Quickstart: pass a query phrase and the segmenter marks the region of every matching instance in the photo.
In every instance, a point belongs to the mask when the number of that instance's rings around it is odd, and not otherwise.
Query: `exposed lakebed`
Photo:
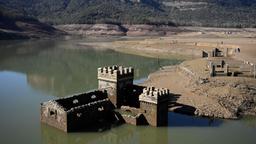
[[[170,65],[182,62],[175,59],[157,59],[118,53],[111,50],[97,50],[90,48],[79,48],[77,43],[83,41],[92,41],[87,39],[85,40],[58,40],[52,41],[48,40],[32,41],[10,41],[0,42],[0,106],[1,117],[0,122],[0,139],[1,143],[78,143],[150,143],[175,143],[173,144],[193,143],[254,143],[256,140],[255,134],[256,130],[256,118],[246,118],[237,121],[221,120],[214,120],[183,115],[173,113],[169,113],[169,126],[157,128],[146,126],[135,127],[127,124],[99,133],[91,133],[91,132],[67,134],[53,128],[40,123],[39,117],[40,115],[40,103],[57,97],[61,97],[97,88],[97,79],[96,75],[97,67],[116,64],[136,67],[135,78],[138,80],[145,77],[150,73],[157,70],[160,65]]]

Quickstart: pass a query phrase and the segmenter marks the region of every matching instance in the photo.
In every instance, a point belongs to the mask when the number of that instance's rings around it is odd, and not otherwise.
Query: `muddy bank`
[[[251,78],[237,77],[209,77],[205,75],[205,71],[207,68],[206,63],[208,62],[204,59],[197,59],[190,61],[186,61],[181,64],[177,66],[167,67],[162,68],[158,71],[154,73],[150,74],[148,78],[143,85],[150,86],[161,87],[165,87],[170,89],[174,95],[170,104],[170,111],[200,116],[204,116],[209,117],[231,119],[237,119],[245,115],[256,115],[256,79]]]
[[[242,52],[234,56],[238,59],[254,62],[256,62],[255,54],[256,52],[255,45],[256,47],[256,29],[232,29],[210,28],[201,28],[193,27],[191,28],[187,27],[178,29],[190,29],[189,32],[182,31],[170,36],[147,36],[136,38],[137,37],[132,37],[115,40],[107,42],[99,42],[95,43],[91,42],[83,42],[78,44],[81,45],[90,46],[102,49],[113,49],[117,51],[134,54],[153,57],[158,57],[167,58],[171,56],[180,57],[199,58],[202,54],[202,50],[208,51],[214,48],[229,48],[231,49],[240,48]],[[230,33],[227,32],[230,31]]]

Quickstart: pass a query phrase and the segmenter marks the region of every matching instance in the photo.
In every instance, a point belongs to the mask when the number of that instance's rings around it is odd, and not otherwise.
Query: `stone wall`
[[[84,129],[91,130],[96,130],[99,128],[111,127],[109,125],[116,120],[113,112],[114,108],[113,104],[109,100],[105,91],[101,91],[97,90],[99,91],[94,91],[75,95],[67,97],[49,101],[41,104],[41,121],[44,123],[62,130],[66,132],[81,131],[86,130]]]
[[[228,57],[233,56],[236,51],[237,48],[214,48],[210,51],[208,51],[202,50],[202,58],[209,57]]]
[[[80,131],[97,131],[101,129],[108,129],[110,126],[115,120],[114,118],[113,107],[111,103],[108,99],[104,99],[106,100],[102,100],[95,102],[93,102],[83,106],[73,108],[67,112],[67,118],[68,124],[67,122],[69,132]]]
[[[116,107],[117,103],[121,103],[119,102],[117,102],[117,83],[115,82],[103,80],[100,80],[99,78],[98,83],[98,87],[99,89],[103,89],[107,91],[108,96],[111,102],[112,102]]]
[[[118,110],[118,111],[121,115],[125,122],[126,123],[134,125],[146,125],[147,123],[147,122],[144,116],[141,112],[141,109],[127,106],[122,106],[121,109]]]
[[[139,96],[140,106],[141,111],[142,113],[145,117],[148,123],[153,126],[162,126],[167,125],[168,119],[168,102],[170,95],[170,93],[168,89],[161,88],[161,89],[156,88],[152,87],[148,87],[143,89],[143,93]]]
[[[168,102],[166,101],[158,105],[157,110],[157,126],[167,126],[168,124]]]
[[[41,122],[42,122],[59,129],[64,131],[67,132],[67,114],[63,109],[63,108],[58,105],[55,101],[51,101],[41,104],[41,118],[40,116]]]
[[[158,126],[157,119],[157,106],[158,105],[147,102],[140,102],[140,108],[142,112],[142,113],[145,117],[149,125],[154,126]]]
[[[143,114],[139,114],[138,116],[134,117],[130,115],[122,115],[123,119],[124,119],[125,123],[133,125],[137,125],[135,126],[140,125],[146,125],[147,123],[147,122]]]

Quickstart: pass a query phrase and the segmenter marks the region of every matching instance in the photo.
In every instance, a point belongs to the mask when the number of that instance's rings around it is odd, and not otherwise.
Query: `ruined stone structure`
[[[255,77],[255,67],[253,63],[242,63],[241,61],[224,59],[220,58],[215,58],[213,59],[209,59],[208,65],[209,71],[209,73],[210,77],[219,76],[231,76],[248,77]]]
[[[229,75],[229,65],[223,60],[216,60],[214,61],[210,61],[208,65],[210,73],[210,76],[213,77],[218,75],[227,76]]]
[[[209,53],[203,50],[202,51],[202,58],[208,57],[209,55]]]
[[[130,124],[137,125],[144,125],[148,124],[152,126],[166,126],[168,123],[168,104],[170,93],[168,89],[159,89],[152,87],[145,87],[144,89],[143,87],[143,91],[139,96],[139,106],[138,108],[127,106],[122,106],[119,110],[120,113],[125,122]]]
[[[125,68],[121,66],[110,66],[112,67],[108,67],[98,68],[98,88],[101,89],[106,89],[109,95],[109,97],[112,103],[118,108],[120,108],[124,101],[124,94],[123,92],[126,87],[133,85],[134,71],[134,69],[130,67],[129,68]]]
[[[118,110],[118,111],[121,115],[125,123],[131,124],[134,125],[144,125],[148,124],[148,123],[145,117],[142,113],[142,111],[138,108],[126,106],[122,106],[121,109]]]
[[[170,94],[169,89],[159,89],[152,87],[146,87],[135,85],[133,84],[134,74],[134,69],[130,67],[114,66],[106,67],[98,68],[98,90],[91,92],[84,93],[54,100],[49,101],[41,104],[41,121],[47,124],[67,132],[80,131],[85,131],[102,128],[102,126],[109,127],[115,123],[126,122],[135,125],[143,125],[148,124],[154,126],[162,126],[167,125],[168,119],[168,101]]]
[[[168,121],[168,100],[170,93],[168,89],[159,89],[152,87],[148,87],[143,89],[143,93],[139,96],[140,106],[140,108],[148,123],[153,126],[162,126],[167,125]]]
[[[106,92],[102,91],[95,91],[72,96],[49,101],[41,104],[41,121],[66,132],[71,132],[83,130],[91,130],[96,129],[102,124],[110,123],[114,117],[113,106],[109,100]]]
[[[165,89],[159,89],[152,87],[147,88],[140,86],[133,85],[134,69],[130,67],[114,66],[108,67],[98,68],[98,81],[99,89],[105,89],[108,91],[108,95],[113,104],[118,108],[122,108],[119,110],[125,122],[136,125],[147,124],[154,126],[162,126],[167,124],[168,116],[167,118],[168,110],[168,99],[170,94],[169,90]],[[125,106],[127,107],[120,107]]]
[[[209,57],[227,57],[231,55],[232,55],[232,54],[234,50],[235,49],[227,48],[221,48],[223,49],[215,48],[211,49],[213,50],[208,51],[202,50],[202,58]]]

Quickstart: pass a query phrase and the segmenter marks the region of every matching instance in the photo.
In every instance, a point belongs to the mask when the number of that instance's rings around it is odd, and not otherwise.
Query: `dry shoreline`
[[[148,79],[142,85],[149,86],[162,87],[169,88],[175,96],[170,104],[170,110],[176,112],[209,117],[232,119],[237,119],[241,116],[246,115],[256,115],[256,79],[241,77],[218,77],[210,78],[205,71],[207,68],[207,60],[200,58],[202,50],[208,50],[216,47],[221,48],[241,48],[241,53],[234,55],[230,57],[231,61],[248,61],[256,64],[256,38],[250,33],[236,33],[232,35],[220,32],[212,31],[203,33],[199,32],[184,32],[173,36],[156,38],[148,38],[137,40],[120,40],[111,42],[93,43],[81,43],[80,45],[92,46],[101,49],[105,49],[109,48],[116,51],[140,55],[152,57],[169,58],[175,58],[174,57],[187,60],[181,64],[176,66],[169,66],[161,68],[160,70],[149,75]],[[187,73],[187,70],[199,76],[196,78]],[[207,82],[202,81],[202,78],[207,80]]]
[[[175,96],[173,103],[170,103],[170,110],[176,112],[194,115],[210,117],[232,119],[238,119],[242,115],[255,115],[256,113],[255,105],[256,99],[255,97],[256,91],[255,87],[256,81],[255,79],[248,78],[230,77],[221,77],[209,78],[207,82],[201,81],[200,79],[196,79],[192,77],[186,72],[182,69],[186,63],[194,61],[196,64],[205,62],[201,59],[197,59],[190,61],[185,61],[181,64],[177,66],[165,67],[160,70],[149,75],[148,79],[142,84],[146,86],[165,87],[169,88]],[[243,105],[251,105],[247,107]]]

